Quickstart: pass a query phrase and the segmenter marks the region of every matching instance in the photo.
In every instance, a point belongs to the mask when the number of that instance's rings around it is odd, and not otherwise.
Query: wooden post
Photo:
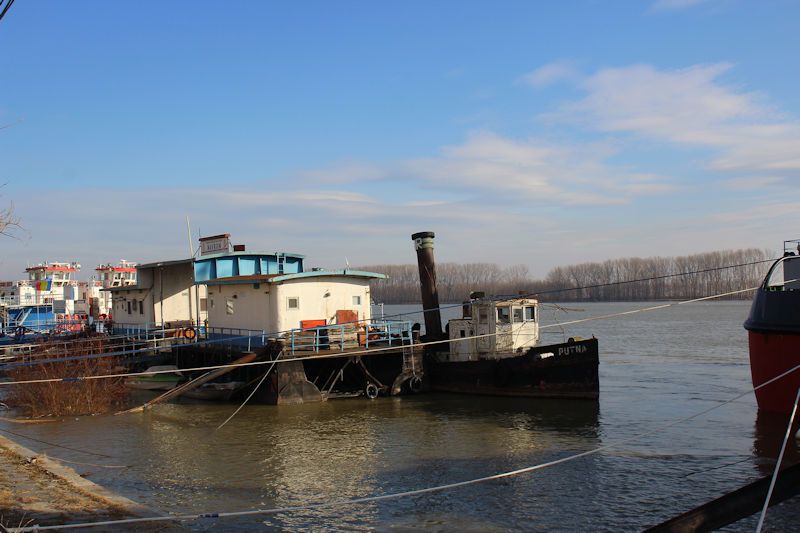
[[[651,533],[703,532],[716,530],[760,511],[765,500],[771,479],[770,475],[728,494],[644,531]],[[800,464],[786,468],[780,472],[770,503],[770,507],[800,493]]]

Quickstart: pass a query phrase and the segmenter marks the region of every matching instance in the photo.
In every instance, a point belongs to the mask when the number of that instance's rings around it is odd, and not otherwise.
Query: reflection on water
[[[627,319],[588,323],[564,330],[566,335],[598,336],[601,350],[601,402],[497,398],[436,394],[374,400],[355,399],[297,406],[250,405],[221,430],[214,430],[237,406],[196,402],[163,405],[143,414],[83,418],[15,430],[68,446],[84,447],[114,456],[110,463],[131,465],[125,470],[78,468],[91,479],[141,502],[171,513],[247,510],[316,503],[404,491],[485,476],[553,460],[635,436],[723,402],[750,386],[745,333],[741,326],[749,307],[744,301],[671,308],[658,313],[633,315]],[[746,397],[698,418],[594,455],[521,476],[411,498],[224,521],[224,529],[248,531],[264,524],[280,529],[407,530],[460,530],[607,531],[636,530],[659,522],[745,484],[768,472],[786,427],[757,418],[753,397]],[[580,304],[583,311],[569,313],[570,319],[636,308],[640,304]],[[26,442],[29,446],[66,459],[86,461],[85,455]],[[768,524],[789,524],[786,512],[777,510],[768,517]],[[552,323],[565,316],[554,312],[544,318]],[[193,529],[206,530],[215,524],[192,524]],[[729,531],[745,531],[750,527],[735,525]]]

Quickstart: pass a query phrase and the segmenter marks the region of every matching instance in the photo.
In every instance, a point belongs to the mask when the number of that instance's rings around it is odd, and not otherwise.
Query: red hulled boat
[[[784,256],[776,261],[771,267],[754,297],[749,316],[743,325],[748,332],[750,363],[753,385],[757,387],[787,372],[788,374],[756,390],[756,397],[759,410],[790,414],[800,383],[800,254],[800,240],[784,241]],[[789,251],[790,247],[799,252]]]

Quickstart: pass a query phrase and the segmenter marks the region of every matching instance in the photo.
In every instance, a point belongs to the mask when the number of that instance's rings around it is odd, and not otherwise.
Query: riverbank
[[[0,480],[0,528],[9,528],[38,525],[42,526],[78,522],[146,516],[152,514],[147,508],[133,501],[115,494],[100,486],[82,477],[74,470],[22,446],[0,435],[0,471],[4,472]],[[144,526],[126,531],[145,530]],[[152,530],[152,524],[148,524],[147,530]]]

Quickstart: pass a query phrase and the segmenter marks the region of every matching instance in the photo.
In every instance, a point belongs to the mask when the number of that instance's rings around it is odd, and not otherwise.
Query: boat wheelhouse
[[[89,304],[89,314],[95,318],[104,319],[113,316],[111,292],[102,290],[114,287],[127,287],[136,285],[136,263],[124,260],[115,265],[110,263],[98,265],[95,269],[96,274],[95,279],[88,283],[86,294],[86,299]]]
[[[503,300],[484,300],[476,299],[464,303],[462,318],[449,320],[447,327],[450,341],[450,351],[443,357],[449,361],[466,361],[482,359],[497,359],[514,356],[536,345],[539,339],[538,312],[538,301],[530,298],[520,298]]]
[[[0,282],[0,321],[5,329],[12,329],[16,331],[49,331],[55,328],[59,319],[63,322],[68,315],[70,322],[75,322],[75,313],[85,313],[84,299],[86,283],[77,281],[74,277],[81,265],[75,262],[45,262],[26,268],[27,279],[21,280]]]

